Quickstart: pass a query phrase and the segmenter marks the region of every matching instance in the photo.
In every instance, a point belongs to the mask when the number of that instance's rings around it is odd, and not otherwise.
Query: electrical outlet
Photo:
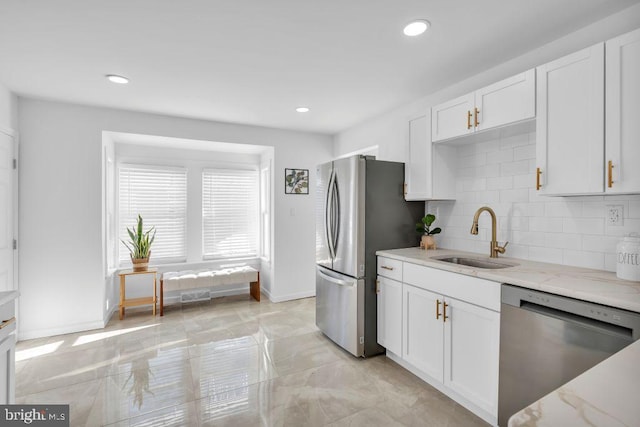
[[[605,215],[606,213],[606,221],[607,225],[612,226],[623,226],[623,205],[607,205]]]

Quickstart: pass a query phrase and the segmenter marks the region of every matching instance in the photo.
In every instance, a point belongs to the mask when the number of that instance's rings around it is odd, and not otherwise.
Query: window
[[[207,169],[203,171],[202,178],[203,254],[205,258],[223,258],[256,257],[258,253],[259,214],[258,209],[259,201],[258,170]]]
[[[260,188],[260,205],[261,227],[261,256],[267,260],[270,258],[270,214],[269,216],[270,208],[270,167],[266,166],[261,169]]]
[[[185,169],[147,166],[121,165],[118,172],[119,182],[118,188],[119,194],[119,235],[122,240],[128,241],[129,237],[125,228],[135,226],[138,214],[142,215],[145,230],[152,226],[156,227],[156,236],[152,248],[152,258],[154,263],[161,262],[179,262],[186,261],[186,222],[187,200],[187,174]],[[119,257],[120,263],[129,261],[129,252],[120,242],[119,246]]]

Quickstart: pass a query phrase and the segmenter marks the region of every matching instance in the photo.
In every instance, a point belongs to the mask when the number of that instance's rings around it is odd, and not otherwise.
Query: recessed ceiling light
[[[307,107],[298,107],[297,106],[296,111],[300,113],[305,113],[310,111],[311,110]]]
[[[129,79],[119,75],[110,74],[106,75],[106,77],[108,80],[114,83],[123,84],[127,84],[129,81]]]
[[[429,21],[425,20],[416,20],[411,22],[405,26],[403,31],[405,35],[410,36],[415,36],[419,35],[423,33],[428,29],[430,25]]]

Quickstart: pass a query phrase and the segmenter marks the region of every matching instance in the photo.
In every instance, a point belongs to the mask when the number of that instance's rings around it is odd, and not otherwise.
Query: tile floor
[[[486,424],[468,411],[383,356],[366,359],[354,358],[322,335],[315,326],[315,299],[311,298],[275,304],[268,301],[256,302],[243,295],[215,299],[207,302],[167,306],[164,317],[152,317],[147,309],[129,310],[123,322],[114,316],[105,329],[19,342],[16,351],[16,403],[70,403],[71,426],[368,426],[481,426]]]

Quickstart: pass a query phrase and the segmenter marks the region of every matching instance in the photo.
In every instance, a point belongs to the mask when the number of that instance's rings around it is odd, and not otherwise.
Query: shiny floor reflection
[[[163,317],[153,317],[145,309],[129,310],[123,322],[113,317],[105,329],[19,342],[16,351],[16,403],[69,403],[72,426],[416,426],[485,426],[485,422],[383,356],[358,360],[338,347],[320,333],[315,326],[315,298],[310,298],[275,304],[265,298],[259,303],[243,295],[219,298],[206,302],[168,306]]]

